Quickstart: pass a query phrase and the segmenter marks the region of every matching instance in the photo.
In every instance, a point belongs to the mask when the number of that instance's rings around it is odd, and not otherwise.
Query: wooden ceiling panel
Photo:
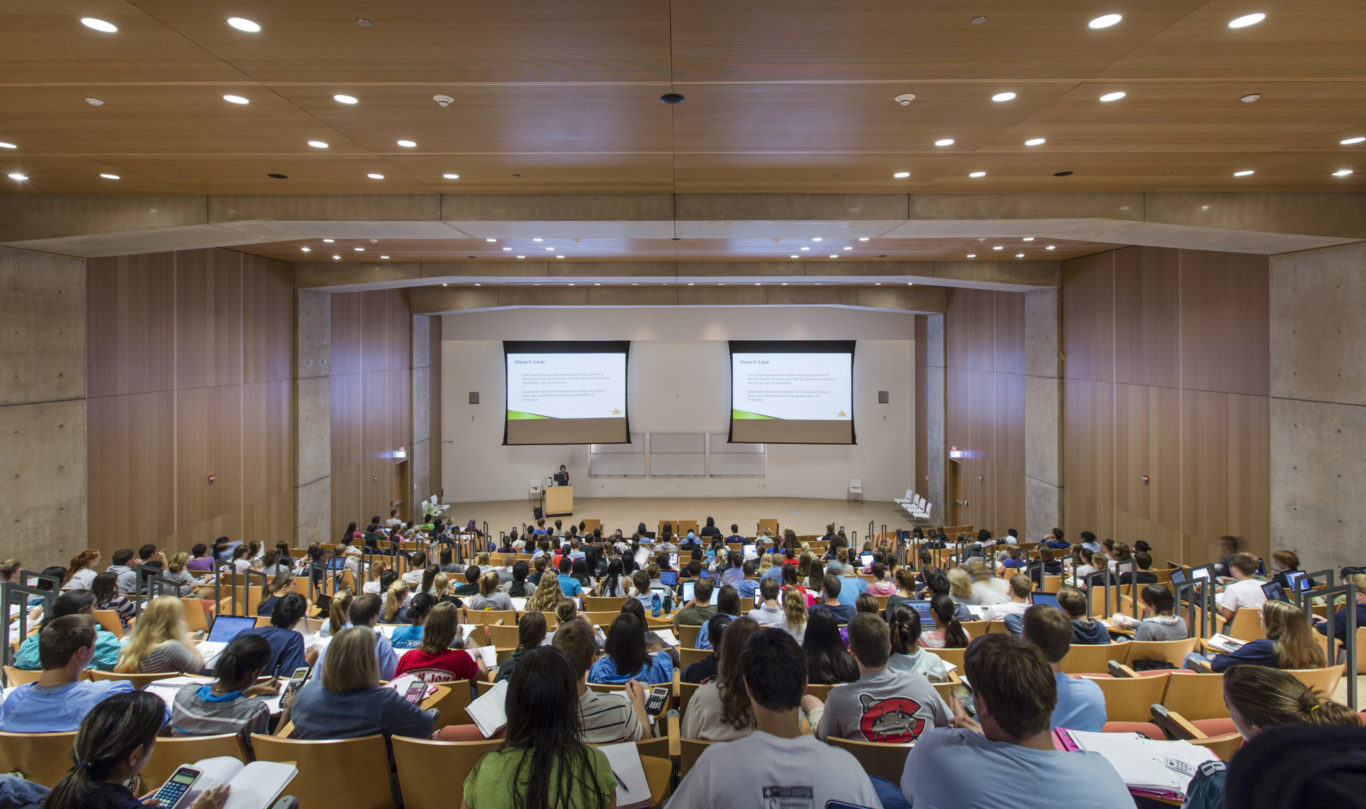
[[[794,2],[787,0],[699,0],[673,6],[675,80],[683,82],[742,81],[899,81],[907,86],[898,92],[914,91],[912,79],[1084,79],[1107,67],[1118,54],[1136,47],[1199,7],[1206,0],[1148,0],[1125,9],[1125,25],[1099,32],[1087,29],[1087,21],[1110,10],[1087,0],[1052,0],[1046,3],[1021,3],[1014,0],[982,0],[973,4],[896,0],[860,0],[840,3]],[[969,23],[977,14],[987,17],[982,25]]]
[[[647,82],[668,80],[668,0],[593,0],[589,3],[572,3],[561,0],[521,0],[514,4],[492,0],[409,0],[379,3],[350,0],[240,0],[228,6],[203,0],[138,0],[138,5],[210,52],[263,82],[359,83],[394,82]],[[228,15],[248,17],[264,27],[258,35],[243,34],[223,24]],[[369,19],[371,27],[357,25],[357,18]]]

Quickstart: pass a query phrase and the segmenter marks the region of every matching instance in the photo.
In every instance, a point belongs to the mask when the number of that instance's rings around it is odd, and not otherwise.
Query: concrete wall
[[[1366,346],[1366,243],[1275,256],[1271,262],[1271,517],[1272,547],[1294,549],[1308,569],[1366,564],[1366,550],[1359,539],[1366,520],[1366,500],[1361,493],[1366,480]]]
[[[5,495],[0,501],[0,557],[21,559],[27,569],[38,570],[50,564],[64,564],[87,545],[86,372],[86,272],[84,259],[0,247],[0,384],[0,477],[5,483]]]
[[[443,402],[442,437],[444,497],[450,503],[525,498],[530,478],[543,476],[564,462],[575,480],[577,497],[655,497],[659,496],[843,498],[850,478],[862,478],[866,500],[889,500],[913,485],[914,315],[826,309],[670,309],[591,311],[570,309],[536,312],[536,327],[528,332],[526,319],[499,312],[447,315],[443,324]],[[632,432],[727,432],[729,422],[727,339],[857,339],[854,377],[856,446],[769,445],[765,478],[588,478],[588,446],[505,447],[501,445],[504,423],[504,359],[500,339],[632,339],[628,391]],[[890,404],[877,404],[877,391],[889,390]],[[480,405],[467,405],[469,391],[480,392]]]

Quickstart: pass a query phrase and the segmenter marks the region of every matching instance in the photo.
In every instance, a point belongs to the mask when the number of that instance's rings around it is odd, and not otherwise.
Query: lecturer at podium
[[[561,465],[558,472],[553,475],[553,479],[556,486],[565,486],[569,485],[570,478],[565,465]]]

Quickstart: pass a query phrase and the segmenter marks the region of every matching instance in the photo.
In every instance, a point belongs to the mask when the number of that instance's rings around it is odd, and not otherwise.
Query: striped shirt
[[[582,741],[591,744],[601,744],[645,739],[646,731],[628,698],[622,693],[596,693],[588,689],[580,697]]]
[[[195,683],[186,685],[177,692],[172,703],[171,720],[173,734],[177,736],[201,736],[234,733],[266,732],[270,715],[269,708],[263,700],[244,697],[240,692],[222,695],[213,695],[210,685]]]

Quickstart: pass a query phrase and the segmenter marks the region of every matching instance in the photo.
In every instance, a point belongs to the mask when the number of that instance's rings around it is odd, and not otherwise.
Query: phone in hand
[[[646,699],[645,706],[646,713],[651,716],[655,716],[662,712],[665,706],[671,690],[666,686],[655,686],[649,693]]]
[[[172,775],[157,791],[152,797],[143,802],[143,806],[159,809],[181,809],[192,788],[202,774],[200,770],[189,766],[180,766]]]

